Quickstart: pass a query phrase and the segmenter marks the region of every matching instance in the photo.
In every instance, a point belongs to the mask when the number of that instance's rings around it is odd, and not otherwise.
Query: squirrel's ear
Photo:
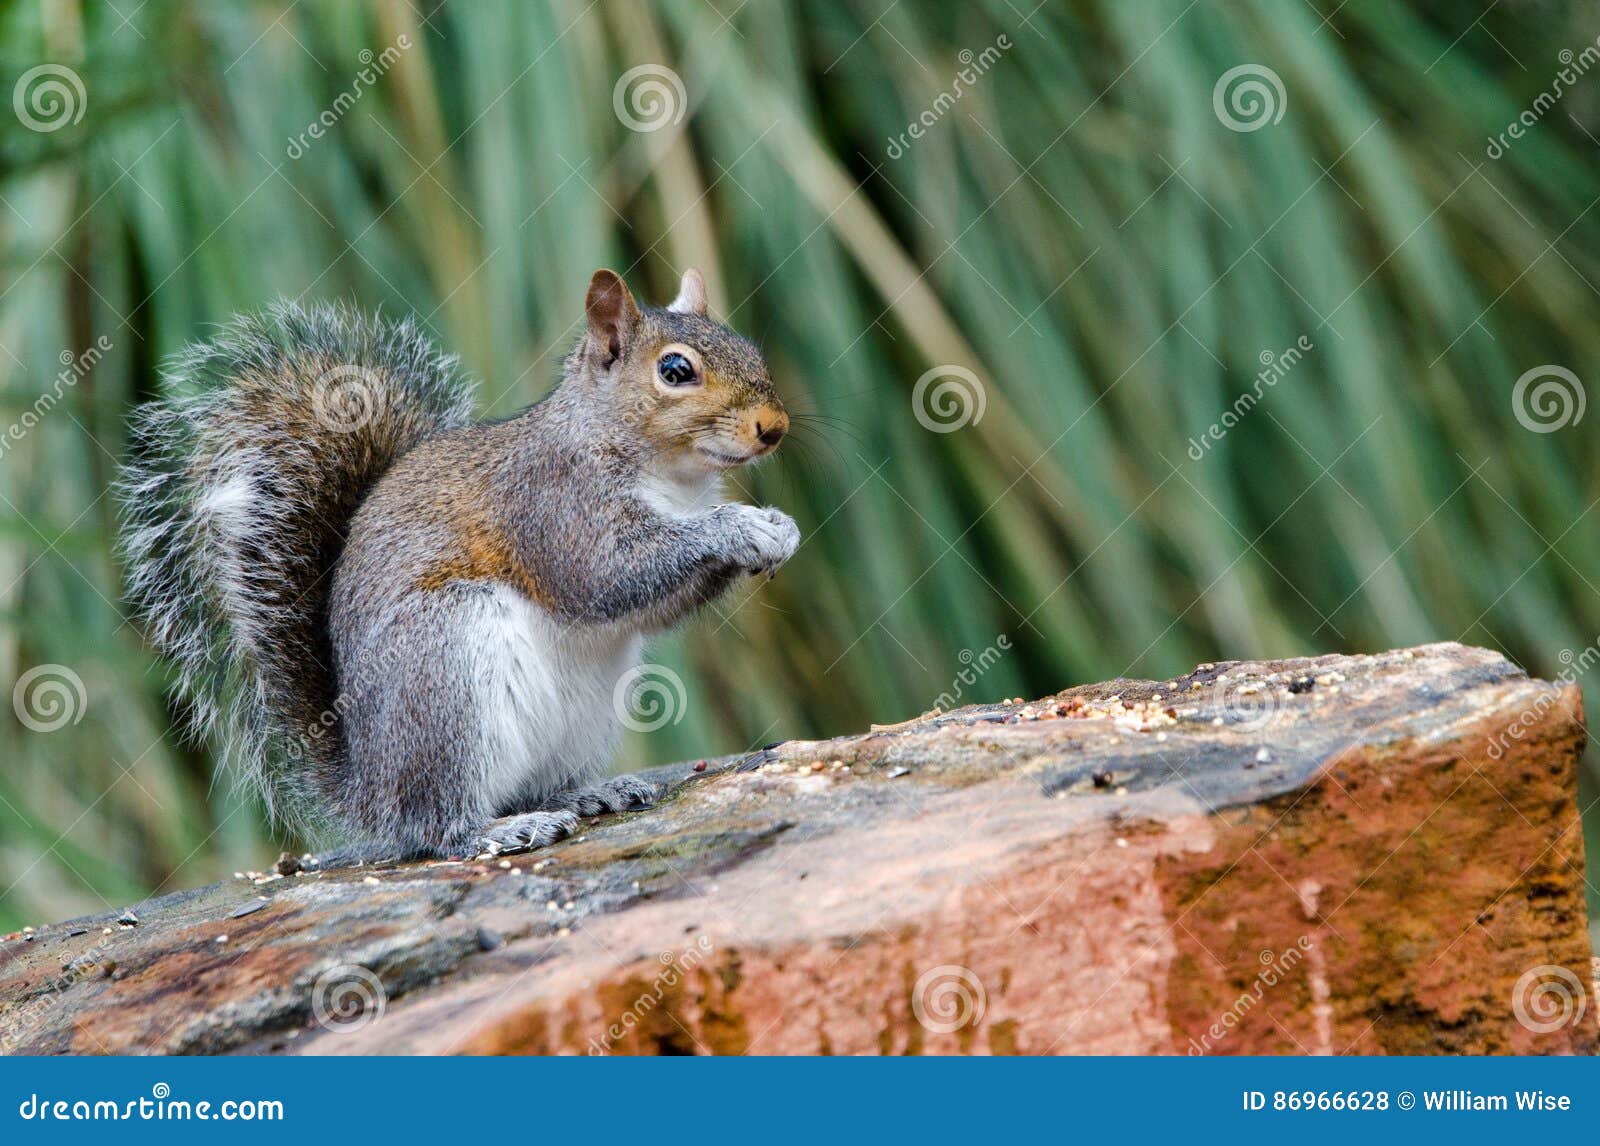
[[[620,358],[640,316],[640,312],[630,291],[619,275],[607,268],[595,271],[588,288],[585,306],[590,336],[600,357],[602,367],[608,368]]]
[[[677,297],[666,307],[670,311],[678,313],[706,315],[708,302],[705,282],[701,272],[693,268],[689,268],[683,273]]]

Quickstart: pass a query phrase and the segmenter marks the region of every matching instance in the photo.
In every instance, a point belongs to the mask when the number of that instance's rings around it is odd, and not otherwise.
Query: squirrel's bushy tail
[[[121,539],[130,597],[147,619],[152,640],[179,668],[177,691],[197,734],[210,737],[222,757],[262,795],[276,817],[304,825],[310,788],[339,753],[338,694],[325,615],[331,571],[361,497],[397,457],[428,435],[469,420],[473,393],[452,357],[441,356],[411,320],[390,323],[329,305],[307,308],[281,301],[264,315],[236,318],[216,338],[185,350],[164,372],[161,398],[138,409],[133,417],[131,457],[119,482],[123,519]]]

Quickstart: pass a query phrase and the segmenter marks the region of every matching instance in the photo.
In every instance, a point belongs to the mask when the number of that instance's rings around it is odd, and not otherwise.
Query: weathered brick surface
[[[659,770],[675,790],[656,810],[595,822],[562,846],[509,860],[404,865],[223,884],[137,906],[139,925],[121,929],[110,916],[49,927],[0,947],[0,1037],[9,1051],[126,1051],[776,1053],[1287,1053],[1581,1052],[1596,1050],[1575,778],[1585,736],[1578,690],[1530,680],[1497,655],[1452,644],[1367,656],[1206,666],[1178,680],[1090,685],[1033,703],[967,709],[835,741],[787,743],[768,753]],[[340,1022],[340,1003],[385,996],[382,1017]]]

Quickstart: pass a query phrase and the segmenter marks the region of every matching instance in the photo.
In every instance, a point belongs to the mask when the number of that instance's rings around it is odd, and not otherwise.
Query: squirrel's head
[[[590,377],[610,394],[620,431],[632,435],[630,445],[673,467],[711,472],[736,467],[772,453],[786,432],[790,423],[759,350],[750,342],[707,315],[707,293],[702,275],[692,268],[683,274],[679,294],[666,308],[640,307],[619,275],[604,268],[593,274],[586,297],[587,331],[578,350]]]

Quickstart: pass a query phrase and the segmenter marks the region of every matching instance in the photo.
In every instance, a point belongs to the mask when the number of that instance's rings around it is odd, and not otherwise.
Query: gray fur
[[[303,826],[325,822],[372,854],[442,854],[538,846],[566,834],[574,813],[599,814],[649,802],[654,790],[632,776],[602,782],[617,732],[609,688],[636,660],[640,637],[676,625],[745,573],[776,569],[798,544],[794,523],[776,510],[733,504],[665,508],[653,492],[659,471],[711,441],[719,451],[744,448],[761,419],[785,418],[758,351],[704,315],[631,307],[629,317],[600,344],[587,334],[565,364],[563,382],[546,400],[503,422],[470,423],[471,390],[450,359],[437,354],[411,324],[370,321],[342,310],[278,305],[264,318],[242,318],[171,365],[164,398],[136,415],[136,453],[121,482],[130,594],[149,619],[152,639],[178,663],[179,691],[195,722],[266,796],[273,811]],[[379,390],[374,417],[356,428],[332,429],[306,413],[320,379],[337,366]],[[653,383],[654,353],[671,342],[690,346],[704,362],[706,385],[689,402]]]
[[[330,571],[360,494],[399,455],[429,433],[468,422],[473,394],[452,357],[440,356],[411,321],[384,323],[340,307],[305,308],[281,301],[262,316],[238,316],[209,341],[191,346],[165,366],[162,399],[134,411],[131,454],[118,483],[128,595],[146,618],[149,636],[177,665],[176,693],[194,735],[208,737],[275,816],[305,829],[320,819],[311,778],[328,769],[340,751],[337,735],[309,736],[338,696],[325,616]],[[387,401],[384,415],[361,433],[305,433],[314,389],[331,364],[362,363],[383,376]],[[248,491],[231,509],[217,504],[216,493],[238,482]]]

